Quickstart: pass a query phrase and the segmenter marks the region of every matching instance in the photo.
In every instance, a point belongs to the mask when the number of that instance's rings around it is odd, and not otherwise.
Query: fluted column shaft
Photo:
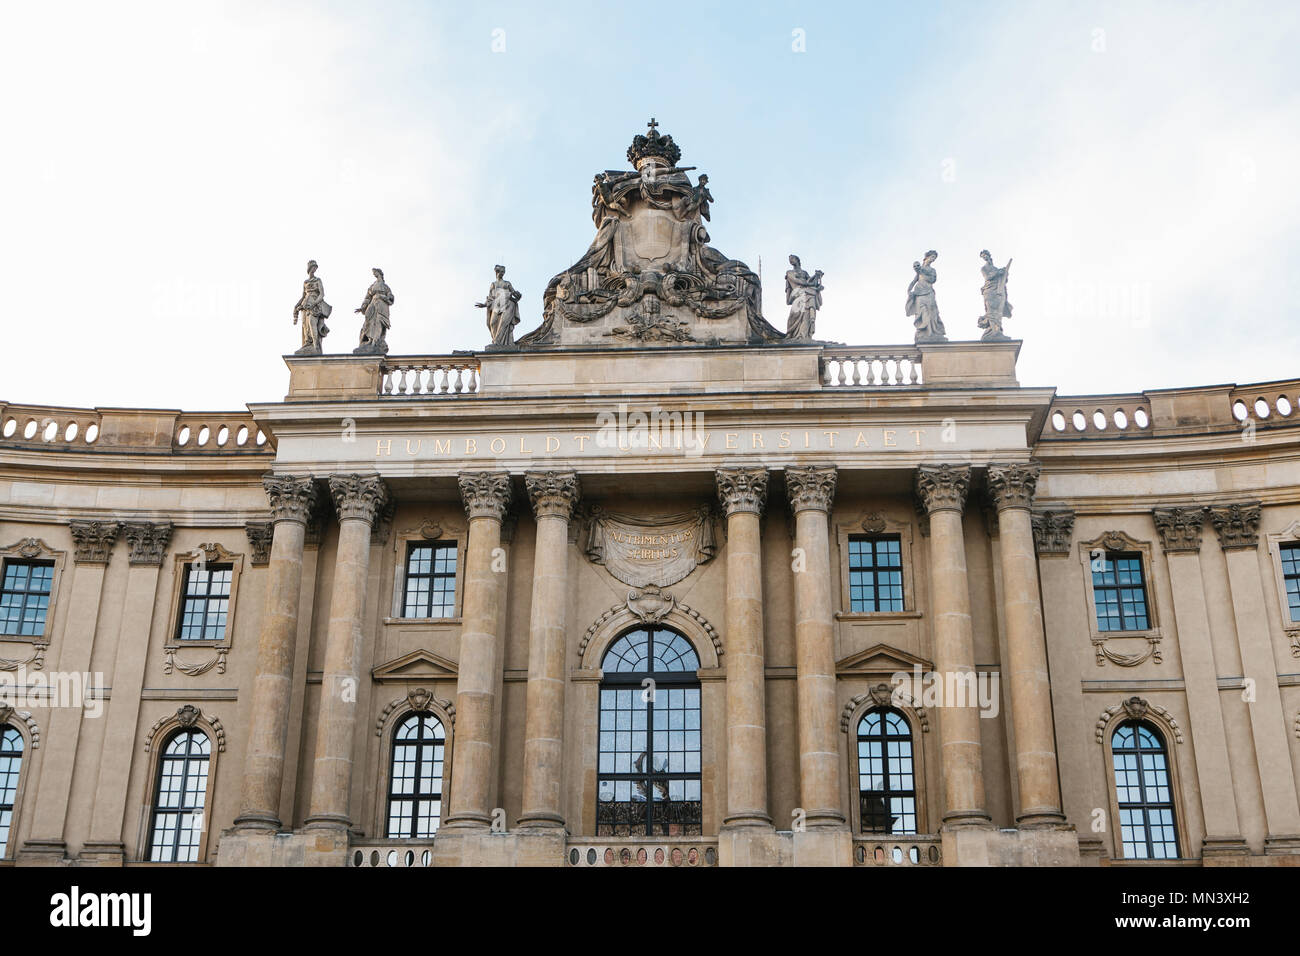
[[[501,550],[502,521],[508,509],[512,493],[510,475],[504,472],[469,472],[459,475],[459,484],[469,523],[462,620],[450,804],[446,827],[487,827],[491,821],[490,792],[494,766],[493,725],[498,671],[501,665],[498,649],[498,622],[501,589],[493,567],[495,554]]]
[[[844,827],[845,819],[841,806],[833,619],[830,585],[831,575],[829,549],[828,518],[838,473],[834,467],[787,467],[786,484],[795,523],[796,570],[794,578],[796,658],[801,801],[807,827]]]
[[[727,801],[723,826],[772,826],[767,807],[767,788],[761,539],[760,523],[767,492],[768,472],[763,468],[720,468],[715,474],[717,493],[727,521],[725,627],[727,654],[726,691],[727,734]]]
[[[1009,685],[1015,741],[1020,810],[1017,823],[1023,826],[1064,824],[1061,802],[1044,626],[1030,508],[1040,468],[1032,463],[989,467],[988,487],[997,509],[1003,591],[1003,610],[1008,658],[1004,667]]]
[[[364,615],[373,524],[388,499],[386,487],[377,475],[334,475],[328,481],[338,514],[339,530],[319,711],[310,808],[306,824],[311,827],[350,827],[349,805],[362,645],[362,623]]]
[[[973,635],[962,519],[971,474],[966,466],[941,465],[917,469],[917,492],[930,518],[930,574],[935,666],[945,686],[965,686],[971,691],[959,700],[945,700],[939,720],[945,801],[944,825],[986,825],[992,822],[985,805],[985,792],[982,769],[982,747],[975,679]]]
[[[292,678],[299,609],[306,525],[316,501],[315,483],[311,477],[268,476],[263,480],[275,523],[268,566],[265,602],[259,635],[256,668],[252,684],[248,742],[241,785],[241,809],[234,826],[243,829],[279,829],[279,815],[292,692]]]
[[[566,610],[568,599],[568,527],[581,493],[578,475],[572,471],[526,472],[525,481],[537,524],[530,618],[529,662],[525,718],[524,769],[521,826],[563,827],[565,822],[562,810],[562,779],[566,636]]]

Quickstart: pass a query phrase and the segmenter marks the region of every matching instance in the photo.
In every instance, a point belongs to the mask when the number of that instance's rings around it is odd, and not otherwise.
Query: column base
[[[968,826],[950,827],[945,825],[941,831],[944,865],[949,866],[1081,866],[1079,840],[1074,827],[1069,825],[1045,826],[1017,829],[998,829],[991,826],[982,827]]]
[[[718,835],[718,859],[720,867],[786,867],[794,865],[794,842],[791,832],[777,832],[771,824],[733,824],[728,822],[723,824]]]
[[[351,829],[352,824],[350,819],[346,816],[335,814],[320,814],[307,817],[304,823],[304,830],[341,830],[345,832]]]
[[[1065,816],[1059,808],[1047,807],[1025,809],[1016,819],[1017,829],[1053,828],[1062,826],[1066,824]]]
[[[851,867],[853,863],[853,845],[852,834],[846,823],[835,826],[817,826],[793,832],[793,865],[797,867]]]
[[[495,832],[485,828],[449,830],[444,826],[438,830],[433,843],[433,866],[494,867],[562,867],[565,863],[568,836],[564,829],[553,827],[523,829],[506,832]]]
[[[126,859],[124,843],[113,841],[87,841],[83,846],[77,857],[78,865],[103,866],[122,866]]]
[[[221,833],[217,850],[216,865],[220,867],[287,867],[318,866],[323,867],[346,866],[349,849],[350,835],[345,829],[322,828],[310,831],[226,830]]]
[[[517,824],[517,829],[566,829],[566,823],[563,817],[557,814],[552,814],[539,812],[521,816]]]
[[[956,811],[943,815],[941,832],[950,828],[965,827],[992,828],[992,819],[987,812],[980,810],[968,810],[964,811]]]
[[[37,866],[59,866],[68,865],[73,861],[68,857],[66,844],[63,840],[53,839],[28,839],[18,851],[15,858],[16,862],[22,865]]]
[[[1218,865],[1232,865],[1236,862],[1246,863],[1251,855],[1251,850],[1241,835],[1221,836],[1207,836],[1202,840],[1201,855],[1203,865],[1211,866]]]
[[[271,813],[253,811],[236,817],[233,825],[235,830],[252,830],[275,831],[282,829],[282,824],[278,817]]]
[[[1266,838],[1264,844],[1264,856],[1300,856],[1300,835],[1295,834],[1285,835],[1277,835],[1269,834]]]
[[[439,829],[439,833],[448,830],[477,830],[490,828],[492,823],[492,817],[487,814],[475,812],[458,812],[450,816]]]

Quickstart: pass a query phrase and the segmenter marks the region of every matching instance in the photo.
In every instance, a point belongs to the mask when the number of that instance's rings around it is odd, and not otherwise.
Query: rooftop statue
[[[518,305],[521,295],[510,282],[504,279],[505,269],[504,265],[495,265],[495,279],[490,285],[488,294],[484,302],[476,303],[476,308],[487,308],[487,322],[492,341],[491,347],[510,347],[514,345],[513,329],[519,322]]]
[[[385,282],[382,270],[376,267],[371,270],[375,280],[368,289],[362,305],[354,311],[364,316],[359,345],[352,354],[367,355],[385,355],[389,351],[385,336],[390,326],[389,310],[394,301],[392,292]]]
[[[1012,315],[1012,307],[1008,301],[1006,287],[1012,259],[1009,259],[1005,267],[999,268],[994,265],[991,254],[988,250],[982,250],[979,255],[984,261],[981,272],[985,280],[981,290],[985,306],[985,313],[977,322],[978,327],[985,330],[981,341],[1006,341],[1010,338],[1003,333],[1002,320]]]
[[[777,341],[784,337],[762,317],[760,277],[742,261],[730,259],[713,247],[703,222],[711,220],[712,196],[706,174],[693,184],[687,174],[696,167],[678,167],[681,151],[670,135],[660,134],[653,118],[646,134],[636,136],[626,155],[634,171],[607,170],[592,177],[592,219],[597,231],[589,248],[574,264],[550,280],[543,295],[543,323],[518,341],[523,348],[689,342],[730,343]]]
[[[324,301],[322,281],[315,276],[318,266],[314,259],[307,263],[307,277],[304,281],[302,295],[295,306],[293,319],[295,326],[302,318],[302,345],[294,354],[299,355],[322,355],[324,337],[329,330],[324,321],[332,313],[332,307]]]
[[[785,338],[797,341],[811,341],[814,333],[816,315],[822,304],[821,294],[823,290],[822,280],[823,272],[818,269],[811,278],[802,268],[799,257],[792,254],[788,257],[792,269],[786,272],[786,302],[791,306]]]
[[[939,254],[931,249],[925,253],[922,261],[913,263],[914,277],[909,285],[905,314],[914,317],[915,343],[947,342],[944,326],[940,317],[935,296],[934,285],[938,275],[932,264]]]

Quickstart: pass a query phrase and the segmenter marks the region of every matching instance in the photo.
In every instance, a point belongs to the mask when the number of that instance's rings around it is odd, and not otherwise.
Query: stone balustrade
[[[825,349],[822,357],[823,385],[829,387],[876,388],[894,386],[914,386],[922,384],[922,354],[919,349],[908,346],[883,346],[885,347]]]
[[[631,838],[596,837],[573,837],[567,840],[566,864],[577,867],[715,867],[718,861],[717,839],[708,837],[653,837]]]
[[[1229,394],[1233,417],[1240,422],[1253,421],[1258,428],[1286,424],[1293,424],[1300,420],[1300,379],[1235,387]]]
[[[854,838],[854,866],[942,866],[942,841],[938,835],[914,835],[906,837],[872,838],[863,836]]]
[[[481,388],[478,359],[473,357],[445,356],[416,356],[382,362],[380,398],[392,398],[414,396],[425,397],[439,395],[463,395],[478,392]]]
[[[1150,401],[1143,393],[1126,395],[1060,396],[1053,401],[1042,434],[1043,439],[1066,438],[1109,438],[1128,436],[1150,436],[1152,432],[1152,415]]]
[[[0,439],[6,443],[48,447],[57,450],[73,450],[95,445],[101,429],[101,414],[96,410],[38,406],[0,405]]]
[[[184,453],[223,453],[256,452],[267,450],[269,438],[247,412],[212,413],[183,413],[177,417],[172,446],[173,451]]]
[[[355,840],[347,856],[347,866],[355,868],[426,868],[433,864],[433,840],[416,841],[404,840]]]

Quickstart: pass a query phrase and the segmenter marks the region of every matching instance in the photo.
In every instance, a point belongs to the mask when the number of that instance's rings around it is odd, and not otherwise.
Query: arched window
[[[860,810],[860,828],[863,833],[917,834],[916,797],[911,729],[905,716],[897,710],[889,707],[876,707],[866,712],[859,721],[857,738]]]
[[[24,750],[24,739],[16,729],[7,725],[0,725],[0,858],[6,856]]]
[[[394,733],[390,766],[387,837],[407,839],[428,838],[433,836],[440,823],[445,744],[444,728],[438,718],[428,713],[411,713],[399,722]]]
[[[686,637],[662,626],[632,630],[614,641],[602,660],[603,679],[600,688],[597,825],[597,835],[616,836],[651,835],[700,835],[702,831],[701,768],[701,712],[698,655]]]
[[[1179,854],[1167,753],[1163,737],[1152,724],[1139,720],[1127,720],[1118,725],[1111,738],[1111,745],[1124,858],[1138,859],[1177,859]]]
[[[210,740],[203,731],[183,728],[169,738],[160,758],[155,796],[149,859],[153,862],[196,862],[204,829],[204,815],[211,750]]]

